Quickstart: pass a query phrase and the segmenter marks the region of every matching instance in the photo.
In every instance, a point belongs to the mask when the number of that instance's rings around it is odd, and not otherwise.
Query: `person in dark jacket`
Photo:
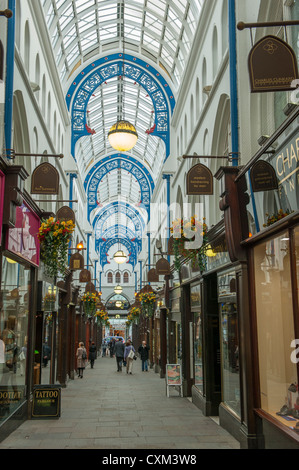
[[[51,349],[49,345],[45,343],[44,343],[42,348],[43,358],[43,366],[46,367],[47,367],[48,361],[50,360],[51,354]]]
[[[92,368],[93,368],[95,359],[96,359],[97,354],[96,347],[94,342],[93,341],[89,349],[89,359],[91,367]]]
[[[150,348],[147,346],[146,341],[142,341],[142,343],[139,347],[138,350],[138,354],[139,352],[142,363],[142,371],[148,371],[148,362],[149,352],[148,352]]]
[[[122,371],[122,365],[124,358],[124,353],[125,347],[123,341],[122,343],[122,339],[119,339],[115,344],[115,353],[117,365],[117,371],[120,372]]]

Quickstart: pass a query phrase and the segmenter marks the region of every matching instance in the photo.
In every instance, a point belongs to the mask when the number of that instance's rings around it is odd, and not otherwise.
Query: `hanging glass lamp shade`
[[[120,301],[116,301],[115,306],[119,308],[122,306],[122,302]]]
[[[108,138],[111,146],[116,150],[121,151],[128,151],[132,149],[136,144],[138,139],[138,135],[136,130],[134,126],[129,122],[124,120],[120,120],[115,123],[111,128],[108,134]]]
[[[113,257],[115,262],[119,264],[121,264],[125,262],[127,258],[126,254],[121,250],[120,250],[116,252]]]
[[[114,289],[115,294],[121,294],[123,290],[123,288],[119,285],[117,285]]]

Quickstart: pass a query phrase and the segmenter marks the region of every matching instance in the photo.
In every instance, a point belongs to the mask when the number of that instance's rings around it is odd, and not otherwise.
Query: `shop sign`
[[[11,411],[12,408],[18,406],[25,398],[24,394],[25,388],[24,386],[8,386],[0,385],[0,418],[4,418],[7,413],[8,407]]]
[[[291,83],[298,78],[297,60],[293,49],[285,42],[276,36],[268,35],[256,43],[250,52],[248,61],[251,89],[252,93],[258,92],[289,91],[297,87]]]
[[[85,269],[84,269],[80,272],[79,277],[79,282],[86,283],[90,282],[91,280],[91,274],[89,270]]]
[[[162,258],[158,260],[156,264],[156,271],[157,275],[170,275],[170,265],[168,261],[164,258]]]
[[[84,267],[84,257],[79,253],[75,253],[70,257],[70,261],[69,264],[70,270],[82,270]]]
[[[0,170],[0,210],[0,227],[2,227],[3,219],[3,212],[4,194],[5,180],[5,176],[3,172]],[[0,230],[0,244],[2,240],[2,230]]]
[[[202,164],[198,163],[190,169],[187,175],[187,195],[213,195],[213,175],[209,168]]]
[[[39,418],[43,419],[50,418],[59,418],[61,413],[61,387],[56,385],[50,386],[52,385],[40,385],[34,387],[33,390],[32,414],[32,418]]]
[[[255,163],[251,169],[250,174],[251,181],[252,187],[253,192],[257,192],[264,191],[274,190],[278,189],[278,182],[275,170],[271,164],[262,160],[260,160]]]
[[[148,277],[148,282],[155,282],[159,281],[159,275],[157,275],[156,270],[153,268],[148,271],[147,279]]]
[[[66,221],[72,220],[74,224],[76,220],[75,218],[75,214],[73,210],[69,207],[67,206],[63,206],[57,211],[56,215],[56,219],[58,220],[68,222]]]
[[[169,387],[171,386],[180,387],[180,394],[182,397],[182,380],[181,365],[179,364],[166,364],[166,376],[167,394],[168,398],[169,396]]]
[[[33,171],[31,179],[31,194],[59,195],[59,174],[57,170],[54,166],[46,162],[41,164]]]
[[[20,206],[16,206],[16,220],[15,227],[8,230],[7,233],[5,249],[23,258],[33,264],[39,267],[40,247],[38,239],[38,235],[40,224],[40,218],[29,208],[25,202]]]

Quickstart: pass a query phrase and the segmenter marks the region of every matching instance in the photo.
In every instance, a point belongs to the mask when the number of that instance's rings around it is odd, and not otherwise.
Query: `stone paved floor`
[[[6,439],[0,443],[0,449],[145,449],[239,449],[240,445],[233,437],[210,418],[205,416],[188,398],[181,398],[176,390],[171,389],[169,399],[166,394],[165,380],[152,370],[146,373],[141,371],[141,363],[138,358],[134,363],[132,375],[127,375],[124,369],[121,373],[116,372],[116,362],[114,358],[106,357],[96,359],[94,370],[89,367],[85,370],[83,379],[75,378],[62,391],[61,417],[56,420],[29,420],[24,423]]]

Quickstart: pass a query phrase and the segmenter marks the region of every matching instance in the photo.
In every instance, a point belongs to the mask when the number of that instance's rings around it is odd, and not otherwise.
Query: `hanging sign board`
[[[33,388],[32,418],[39,418],[44,419],[55,418],[59,418],[61,413],[61,386],[53,385],[40,385]]]
[[[155,270],[157,275],[170,275],[170,265],[168,261],[164,258],[162,258],[158,260],[156,264],[156,268]]]
[[[198,163],[190,169],[187,175],[186,186],[187,184],[187,195],[213,195],[213,177],[212,173],[209,168],[202,164]]]
[[[72,220],[74,224],[75,222],[75,214],[73,210],[69,207],[67,206],[63,206],[57,211],[56,215],[56,219],[60,221],[63,221],[68,222],[66,221]]]
[[[278,189],[278,181],[275,170],[270,163],[265,161],[261,160],[256,162],[253,166],[250,171],[250,176],[252,187],[253,192],[265,191],[274,190]]]
[[[153,290],[151,286],[149,285],[145,285],[140,291],[140,293],[148,293],[153,292]]]
[[[169,387],[171,386],[175,386],[180,388],[180,396],[183,396],[182,389],[182,382],[181,365],[179,364],[166,364],[166,376],[167,394],[168,398],[169,396]]]
[[[70,270],[82,270],[84,267],[84,260],[83,256],[79,253],[75,253],[70,257],[70,261],[69,264]]]
[[[291,83],[298,78],[297,60],[293,49],[285,42],[281,39],[272,35],[268,35],[256,43],[250,52],[248,61],[251,89],[251,93],[260,92],[287,91],[294,90],[297,86]]]
[[[59,174],[55,167],[49,163],[46,162],[41,164],[33,171],[31,179],[31,194],[37,194],[54,195],[52,194],[59,195]]]
[[[149,282],[158,282],[159,280],[159,275],[157,275],[156,270],[154,268],[149,270],[147,275],[148,281]]]
[[[96,289],[94,284],[92,282],[89,282],[86,284],[85,291],[86,292],[96,293]]]
[[[85,269],[84,269],[80,272],[79,277],[79,282],[86,283],[90,282],[91,280],[91,274],[89,270]]]

